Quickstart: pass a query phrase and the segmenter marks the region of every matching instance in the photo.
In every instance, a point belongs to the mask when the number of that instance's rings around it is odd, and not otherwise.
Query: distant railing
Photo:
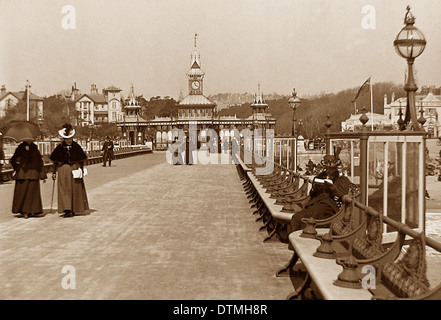
[[[118,147],[114,149],[114,153],[115,159],[120,159],[143,154],[152,153],[152,149],[148,147],[144,146],[128,146],[130,147],[120,148]],[[103,156],[102,151],[97,150],[86,152],[88,157],[84,165],[90,165],[99,163],[103,162]],[[3,167],[3,169],[0,174],[0,178],[3,181],[7,181],[12,180],[12,176],[14,171],[11,165],[7,162]],[[49,160],[49,155],[44,153],[43,157],[45,172],[47,173],[53,171],[53,164],[51,160]]]

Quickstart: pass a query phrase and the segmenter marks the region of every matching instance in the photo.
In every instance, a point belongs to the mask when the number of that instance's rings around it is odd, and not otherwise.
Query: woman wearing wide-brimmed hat
[[[40,187],[40,180],[43,180],[47,178],[42,158],[37,146],[32,140],[25,140],[19,144],[10,160],[10,162],[15,172],[14,173],[15,184],[12,207],[12,213],[22,214],[24,218],[43,213],[42,201]]]
[[[58,177],[57,187],[58,201],[58,213],[64,213],[64,217],[72,217],[76,214],[81,213],[89,209],[88,200],[83,178],[84,166],[84,162],[87,158],[87,156],[79,144],[72,140],[76,131],[70,124],[65,124],[62,129],[57,132],[64,140],[55,148],[50,157],[54,164],[54,168],[52,176],[54,180]],[[74,177],[73,170],[80,173]]]

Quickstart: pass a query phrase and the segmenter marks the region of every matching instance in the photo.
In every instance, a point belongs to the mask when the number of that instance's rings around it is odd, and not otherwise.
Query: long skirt
[[[37,178],[36,180],[16,180],[13,198],[12,211],[14,213],[38,214],[43,212],[42,200],[41,196],[40,187],[40,182]]]
[[[77,164],[69,165],[65,164],[57,169],[58,175],[57,191],[58,197],[58,212],[61,213],[68,210],[74,213],[81,213],[89,209],[88,199],[83,179],[74,179],[71,171],[76,169],[79,167]]]
[[[336,213],[338,208],[336,204],[332,203],[333,200],[324,198],[314,202],[309,205],[307,204],[304,209],[294,214],[292,217],[290,225],[290,233],[298,230],[302,230],[306,225],[302,220],[302,218],[309,218],[311,217],[315,219],[325,219],[330,217]]]

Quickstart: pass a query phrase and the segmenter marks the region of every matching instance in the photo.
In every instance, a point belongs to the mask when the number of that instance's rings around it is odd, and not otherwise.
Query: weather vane
[[[196,48],[197,37],[198,35],[196,32],[194,35],[194,47]]]

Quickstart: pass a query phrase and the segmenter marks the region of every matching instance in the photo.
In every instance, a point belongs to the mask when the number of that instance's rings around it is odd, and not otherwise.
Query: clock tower
[[[200,56],[196,48],[197,34],[195,34],[194,39],[194,50],[191,56],[191,67],[187,74],[189,89],[189,95],[203,95],[203,80],[205,73],[202,71],[200,61]]]

